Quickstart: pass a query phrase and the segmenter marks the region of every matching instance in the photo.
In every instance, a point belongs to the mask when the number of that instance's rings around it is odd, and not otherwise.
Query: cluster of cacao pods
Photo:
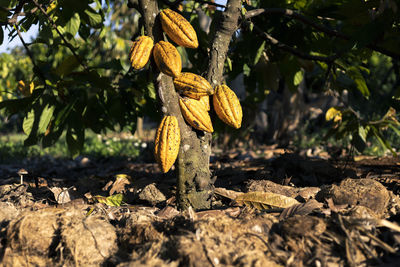
[[[227,124],[235,128],[240,128],[242,119],[242,109],[239,100],[234,92],[227,85],[219,85],[213,88],[209,82],[201,76],[193,73],[181,72],[182,68],[182,63],[180,55],[175,46],[168,42],[164,41],[160,41],[154,45],[152,38],[147,36],[140,36],[133,44],[130,51],[130,60],[133,68],[140,69],[146,65],[152,54],[155,62],[159,70],[163,73],[172,77],[175,88],[183,96],[179,98],[179,105],[185,121],[195,129],[212,133],[213,127],[209,113],[210,109],[210,95],[213,95],[213,104],[215,112],[220,119]],[[162,120],[157,130],[155,141],[155,157],[161,168],[164,173],[169,171],[177,158],[180,145],[180,131],[177,118],[173,116],[165,116]],[[189,48],[198,48],[198,42],[197,35],[191,24],[181,15],[170,9],[165,9],[159,14],[163,31],[165,32],[170,39],[178,45]]]

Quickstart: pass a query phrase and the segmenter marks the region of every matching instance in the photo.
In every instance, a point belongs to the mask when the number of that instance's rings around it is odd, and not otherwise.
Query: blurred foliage
[[[308,91],[321,94],[327,92],[342,100],[337,108],[341,113],[341,119],[329,122],[329,135],[339,139],[348,138],[359,151],[363,150],[370,139],[378,140],[383,147],[393,149],[386,137],[386,129],[399,134],[399,124],[396,112],[399,108],[400,84],[398,47],[400,47],[400,6],[393,0],[382,1],[340,0],[331,1],[313,0],[280,1],[264,0],[244,0],[242,14],[262,8],[273,12],[256,16],[243,21],[231,42],[225,67],[226,78],[228,83],[243,75],[244,91],[241,98],[244,110],[244,120],[248,122],[260,104],[267,99],[270,92],[287,88],[296,93],[299,85],[304,82]],[[64,134],[70,152],[74,157],[82,150],[85,139],[85,132],[89,129],[98,134],[111,130],[124,129],[135,132],[137,116],[159,117],[152,74],[149,66],[139,71],[131,70],[127,56],[132,40],[144,33],[141,16],[135,8],[136,1],[110,0],[37,0],[45,12],[38,9],[34,1],[27,1],[23,8],[24,14],[14,26],[6,24],[22,1],[14,0],[10,1],[0,0],[0,45],[3,40],[5,26],[10,30],[9,39],[18,38],[18,31],[27,31],[34,24],[39,25],[39,35],[27,45],[32,55],[31,59],[23,47],[13,49],[12,54],[0,54],[0,108],[8,118],[15,114],[23,117],[22,128],[27,137],[23,143],[30,145],[40,143],[42,147],[52,146]],[[222,8],[193,1],[183,1],[176,7],[193,25],[198,35],[200,45],[198,49],[177,48],[181,54],[184,71],[204,74],[208,64],[208,50],[213,38],[216,27],[222,15]],[[263,38],[256,29],[266,33],[306,56],[300,57]],[[277,10],[291,9],[309,20],[310,24]],[[346,36],[342,38],[320,30],[312,25],[318,25]],[[26,85],[35,84],[32,93],[27,93],[27,88],[17,86],[21,81]],[[334,60],[310,60],[309,56],[334,57]],[[376,48],[382,52],[388,51],[397,56],[391,57],[372,51]],[[166,8],[168,1],[159,1],[160,8]],[[224,128],[216,121],[216,130]]]
[[[115,134],[97,135],[90,131],[85,135],[85,145],[81,155],[93,158],[121,157],[139,160],[147,162],[152,160],[152,152],[147,143],[138,140],[131,135],[119,135]],[[55,142],[54,146],[44,148],[39,145],[25,146],[24,145],[25,134],[9,134],[6,136],[0,136],[0,162],[13,162],[19,160],[48,156],[56,158],[62,158],[69,154],[67,148],[64,138],[63,138]]]

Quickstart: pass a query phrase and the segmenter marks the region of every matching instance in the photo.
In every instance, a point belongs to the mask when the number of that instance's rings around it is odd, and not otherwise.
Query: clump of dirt
[[[151,183],[143,188],[141,192],[140,192],[138,196],[140,200],[145,201],[151,204],[151,205],[155,205],[162,202],[166,200],[166,198],[164,194],[156,187],[155,183]]]
[[[59,260],[68,265],[75,266],[98,266],[110,258],[117,250],[117,236],[114,228],[108,221],[101,217],[97,216],[87,216],[81,211],[74,209],[48,208],[36,211],[28,211],[23,213],[17,218],[11,220],[7,228],[6,235],[6,245],[2,261],[4,266],[54,266]]]
[[[5,223],[15,218],[19,215],[19,211],[15,206],[15,205],[9,202],[0,202],[0,226],[4,223]]]
[[[57,244],[57,235],[58,223],[57,221],[59,210],[55,209],[46,209],[34,212],[25,212],[18,218],[11,221],[8,227],[6,235],[7,245],[3,259],[4,266],[41,266],[52,265],[53,263],[51,256],[55,253],[55,244]]]
[[[21,207],[31,207],[35,202],[34,198],[32,195],[32,193],[27,191],[28,190],[28,186],[23,184],[24,185],[16,184],[8,184],[0,186],[0,202],[6,202],[13,203]]]
[[[380,183],[372,179],[351,179],[349,178],[342,181],[339,186],[333,185],[326,187],[321,193],[324,199],[331,198],[335,204],[340,205],[347,204],[353,206],[359,205],[364,206],[369,208],[377,214],[383,217],[389,203],[390,197],[388,190]]]
[[[276,218],[265,213],[263,216],[235,219],[225,215],[214,217],[210,217],[203,220],[198,220],[193,223],[193,231],[187,232],[183,234],[172,236],[167,245],[174,250],[172,251],[184,266],[215,266],[220,264],[225,265],[248,266],[246,265],[261,266],[272,266],[276,265],[270,257],[270,253],[266,244],[268,241],[268,234],[273,224],[277,222]]]
[[[281,228],[282,234],[286,237],[290,237],[294,238],[308,236],[313,236],[311,237],[320,236],[326,229],[326,223],[323,219],[313,216],[308,216],[296,215],[286,219],[282,224]]]
[[[61,218],[61,241],[62,247],[60,248],[61,258],[66,258],[72,265],[79,266],[99,266],[117,252],[117,236],[114,227],[107,221],[103,218],[98,216],[84,216],[81,212],[73,211],[71,212],[66,212]]]

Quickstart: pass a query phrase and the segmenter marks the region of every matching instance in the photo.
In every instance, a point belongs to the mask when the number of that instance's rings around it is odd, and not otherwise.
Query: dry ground
[[[0,166],[0,261],[2,266],[303,266],[397,266],[400,261],[400,179],[400,161],[396,158],[368,158],[329,160],[318,157],[303,157],[283,150],[267,148],[260,153],[235,151],[213,158],[211,168],[216,178],[216,193],[213,199],[213,209],[204,211],[189,211],[182,213],[176,210],[174,194],[176,189],[173,172],[162,176],[155,164],[137,163],[119,159],[107,159],[92,161],[86,158],[75,160],[44,158]],[[273,192],[299,201],[299,203],[285,209],[273,206],[256,209],[250,205],[242,205],[232,200],[239,192]],[[125,205],[117,206],[101,203],[109,194],[124,194]],[[18,173],[22,166],[28,171],[21,186]],[[132,179],[121,179],[116,183],[116,174],[128,174]]]

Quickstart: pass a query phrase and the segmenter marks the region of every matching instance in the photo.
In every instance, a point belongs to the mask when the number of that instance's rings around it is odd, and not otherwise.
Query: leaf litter
[[[86,167],[75,163],[52,160],[56,167],[43,168],[41,160],[35,159],[35,164],[8,167],[0,170],[0,262],[6,266],[222,266],[363,266],[395,264],[400,258],[400,200],[395,184],[400,171],[396,158],[383,159],[379,165],[375,159],[363,159],[346,164],[347,170],[343,171],[344,163],[315,160],[294,155],[278,154],[273,158],[240,159],[240,150],[237,157],[222,157],[222,161],[213,161],[211,167],[217,178],[212,210],[179,212],[176,207],[174,177],[170,174],[164,175],[155,171],[155,164],[104,160],[100,162],[93,161]],[[22,168],[29,170],[22,185],[17,171]]]

